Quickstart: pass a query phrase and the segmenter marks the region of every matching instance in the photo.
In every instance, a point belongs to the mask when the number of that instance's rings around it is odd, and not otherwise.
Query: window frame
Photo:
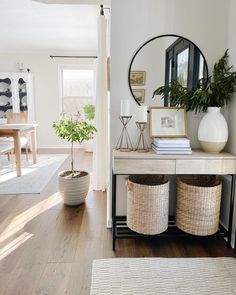
[[[177,58],[178,54],[185,50],[187,48],[189,48],[188,72],[188,78],[187,87],[190,88],[196,86],[199,80],[198,78],[199,76],[199,67],[200,55],[202,55],[204,60],[203,75],[204,78],[207,78],[207,67],[204,56],[203,56],[201,52],[195,44],[184,38],[179,38],[166,49],[165,72],[165,85],[169,85],[170,82],[176,80],[177,78]],[[170,106],[171,105],[171,101],[169,101],[169,97],[164,98],[164,106],[168,106],[170,102]],[[169,81],[169,73],[170,69],[169,67],[170,61],[169,63],[170,59],[172,59],[172,64],[171,62],[172,67],[171,74],[171,81]]]
[[[94,82],[93,89],[95,90],[95,85],[96,77],[95,64],[93,63],[90,64],[62,64],[58,65],[58,70],[59,88],[59,115],[60,117],[63,112],[63,98],[64,100],[63,91],[63,70],[71,70],[75,69],[80,70],[92,70],[94,73]],[[94,101],[95,103],[95,91],[94,92],[94,96],[93,94]]]

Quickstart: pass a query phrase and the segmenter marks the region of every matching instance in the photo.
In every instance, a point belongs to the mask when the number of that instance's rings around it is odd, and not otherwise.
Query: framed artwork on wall
[[[132,86],[144,86],[146,81],[146,71],[131,71],[130,74],[130,82]]]
[[[169,107],[151,107],[150,110],[150,136],[153,137],[187,137],[187,117],[186,110],[183,108]]]
[[[145,89],[133,89],[133,93],[136,99],[139,103],[144,103],[145,97]]]

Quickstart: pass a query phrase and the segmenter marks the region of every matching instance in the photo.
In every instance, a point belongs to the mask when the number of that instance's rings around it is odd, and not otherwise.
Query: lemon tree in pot
[[[89,173],[85,171],[74,170],[74,143],[77,142],[81,144],[82,142],[90,140],[93,136],[96,131],[97,131],[95,127],[84,120],[80,119],[80,115],[78,114],[75,119],[69,118],[64,115],[57,122],[53,122],[53,127],[55,131],[59,138],[66,140],[71,143],[71,170],[62,171],[58,175],[59,190],[63,198],[65,204],[73,206],[83,203],[87,195],[89,187]]]
[[[212,74],[207,80],[202,79],[197,86],[190,89],[181,85],[178,81],[172,81],[169,85],[160,87],[154,91],[153,96],[158,95],[162,95],[162,97],[171,97],[171,105],[178,107],[184,107],[186,111],[207,112],[202,119],[199,125],[198,136],[199,141],[204,151],[212,153],[218,153],[223,149],[227,142],[228,136],[228,128],[226,120],[220,111],[230,100],[233,94],[236,90],[236,71],[233,71],[232,66],[228,66],[228,49],[214,66]]]

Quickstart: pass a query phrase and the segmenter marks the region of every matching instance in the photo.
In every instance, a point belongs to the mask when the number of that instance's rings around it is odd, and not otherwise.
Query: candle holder
[[[131,119],[133,117],[131,116],[120,116],[119,118],[123,126],[123,128],[120,136],[116,146],[116,149],[121,151],[122,152],[129,152],[133,150],[133,147],[130,138],[129,133],[128,135],[127,125]]]
[[[140,130],[140,134],[137,141],[135,148],[135,151],[140,152],[149,152],[148,144],[147,144],[144,134],[145,127],[147,123],[145,122],[136,122],[136,124],[139,130]]]

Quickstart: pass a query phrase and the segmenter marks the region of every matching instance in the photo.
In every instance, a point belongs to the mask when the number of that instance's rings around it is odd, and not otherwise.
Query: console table
[[[174,217],[170,218],[168,230],[161,234],[149,236],[134,232],[127,227],[126,220],[126,216],[117,216],[116,211],[116,201],[117,197],[116,192],[116,181],[118,175],[147,174],[183,175],[191,174],[192,175],[231,175],[230,205],[229,212],[228,229],[224,228],[221,224],[217,233],[212,236],[217,237],[227,237],[227,244],[229,248],[231,244],[232,227],[234,204],[236,172],[236,155],[226,153],[214,154],[210,154],[194,149],[192,155],[158,155],[152,151],[146,153],[132,152],[122,152],[118,150],[113,150],[113,157],[112,182],[112,224],[113,246],[114,251],[116,239],[131,238],[156,238],[161,236],[165,237],[176,236],[181,236],[198,237],[183,232],[176,227]],[[234,248],[236,253],[236,237]]]

